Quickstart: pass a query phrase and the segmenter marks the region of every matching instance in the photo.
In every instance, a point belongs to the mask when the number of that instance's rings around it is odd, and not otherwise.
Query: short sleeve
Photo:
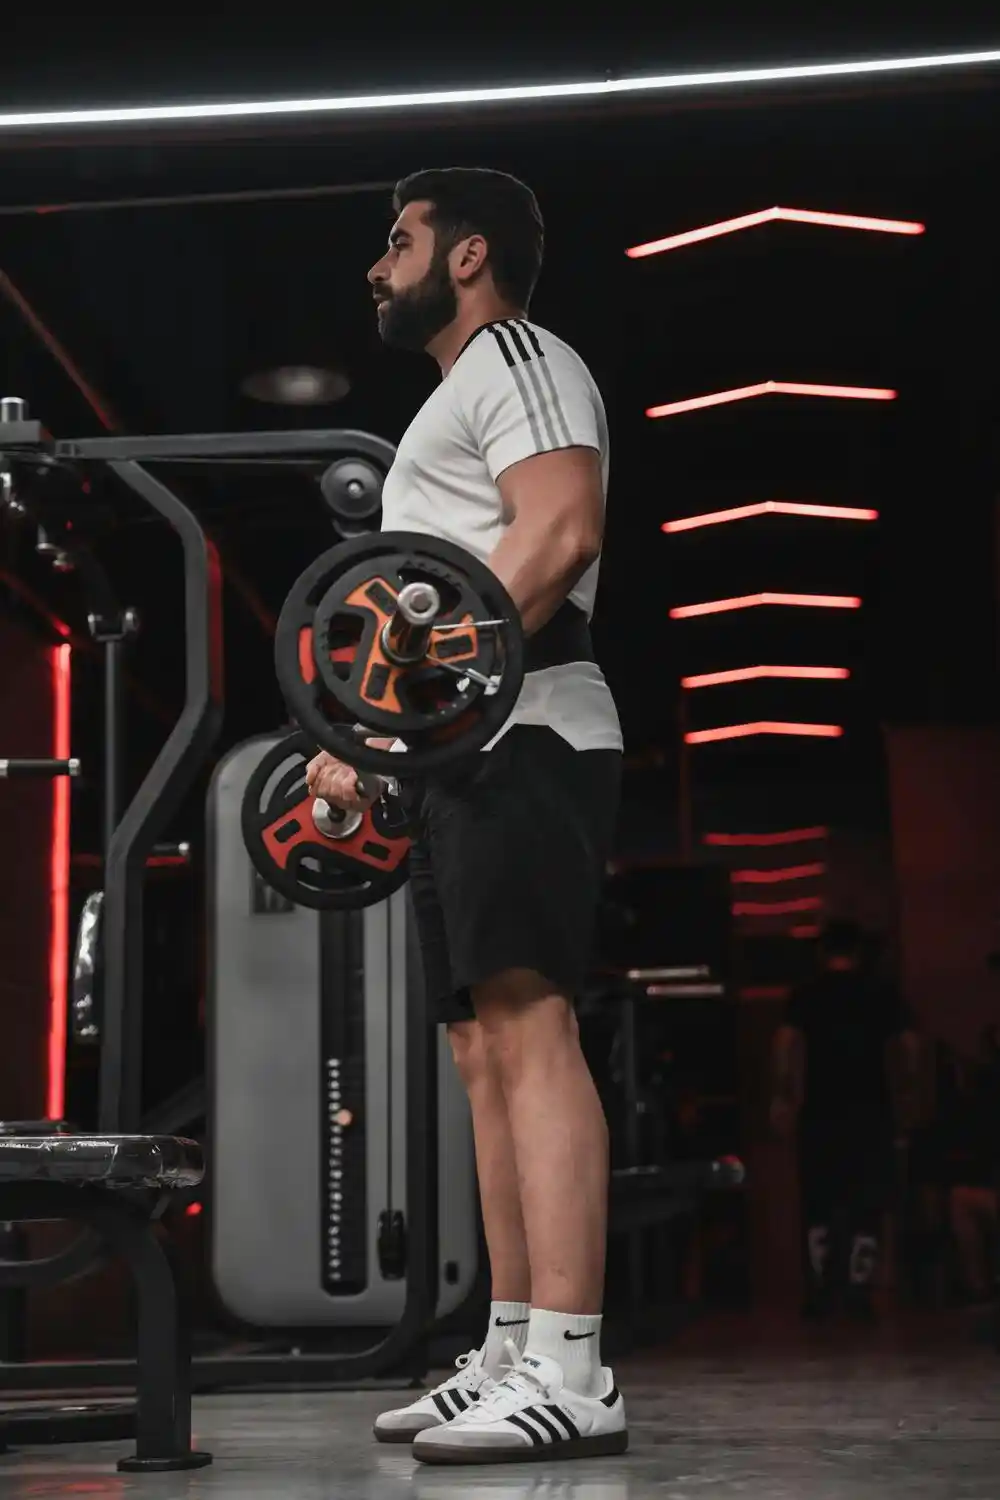
[[[512,465],[534,455],[570,447],[589,447],[602,452],[603,413],[598,392],[583,362],[565,346],[539,337],[539,332],[523,322],[491,325],[480,333],[463,358],[458,370],[458,399],[462,416],[494,482]]]

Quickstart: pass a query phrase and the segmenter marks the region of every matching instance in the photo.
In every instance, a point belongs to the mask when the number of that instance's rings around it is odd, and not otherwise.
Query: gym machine
[[[210,1004],[210,1097],[213,1103],[212,1275],[216,1293],[232,1317],[257,1328],[389,1326],[403,1313],[410,1204],[407,1189],[406,1060],[414,1025],[414,999],[422,983],[407,890],[401,889],[365,909],[319,910],[296,903],[267,883],[253,866],[242,835],[241,814],[252,781],[282,741],[272,736],[239,745],[219,762],[208,797]],[[469,1108],[441,1029],[437,1027],[439,1318],[454,1312],[472,1290],[477,1268],[477,1193]]]
[[[99,1127],[105,1137],[134,1140],[144,1127],[141,1078],[144,875],[154,844],[206,760],[218,735],[222,713],[221,574],[215,550],[194,514],[148,466],[187,461],[228,463],[243,460],[288,460],[360,458],[368,480],[391,462],[391,446],[367,434],[345,431],[175,435],[56,441],[26,416],[22,403],[5,402],[0,427],[0,470],[11,473],[15,491],[28,488],[41,467],[65,466],[80,477],[96,469],[121,484],[171,526],[181,542],[184,560],[186,689],[183,711],[136,794],[109,837],[101,918],[102,994]],[[437,1154],[428,1144],[437,1140],[436,1056],[417,987],[409,999],[409,1024],[405,1057],[406,1214],[404,1296],[399,1319],[373,1347],[346,1354],[295,1346],[248,1354],[203,1355],[194,1361],[194,1384],[209,1388],[242,1384],[356,1383],[404,1367],[411,1378],[426,1369],[426,1336],[437,1304]],[[34,1390],[120,1386],[148,1369],[139,1359],[52,1363],[0,1367],[0,1386]],[[259,1166],[248,1156],[242,1165],[248,1181],[254,1181]],[[12,1273],[40,1284],[27,1263]],[[188,1180],[195,1180],[193,1161],[184,1165]],[[301,1144],[289,1138],[287,1150],[295,1154]],[[344,482],[358,489],[354,471]],[[288,1166],[279,1161],[271,1169],[282,1173]],[[0,1201],[0,1218],[17,1218],[4,1210]],[[0,1200],[4,1174],[0,1162]]]

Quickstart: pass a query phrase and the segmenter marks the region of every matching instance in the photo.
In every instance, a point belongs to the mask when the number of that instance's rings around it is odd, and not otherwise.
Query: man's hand
[[[382,792],[383,780],[375,773],[363,772],[360,777],[356,769],[326,751],[320,753],[308,763],[306,771],[307,787],[312,796],[348,812],[365,812],[377,801]],[[366,744],[388,751],[397,742],[392,738],[373,738],[365,739]],[[359,790],[359,778],[365,787],[364,795]]]
[[[366,787],[374,790],[374,795],[361,796],[358,786],[359,777],[356,769],[323,750],[309,762],[306,772],[307,787],[313,797],[324,800],[332,806],[348,812],[366,812],[377,800],[381,785],[377,777],[369,776],[365,778]]]

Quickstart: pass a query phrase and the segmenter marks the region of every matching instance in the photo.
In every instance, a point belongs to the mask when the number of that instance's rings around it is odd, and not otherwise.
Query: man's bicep
[[[548,526],[568,526],[581,536],[588,538],[593,549],[600,545],[604,522],[604,497],[600,456],[595,450],[583,447],[573,447],[535,455],[517,462],[502,472],[497,482],[503,505],[504,520],[509,523],[518,518],[532,520]]]

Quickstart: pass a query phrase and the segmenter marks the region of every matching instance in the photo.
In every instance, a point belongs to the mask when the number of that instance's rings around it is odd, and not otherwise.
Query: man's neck
[[[439,365],[443,377],[447,376],[458,357],[472,336],[481,328],[491,323],[524,316],[523,311],[501,302],[492,300],[486,304],[480,304],[461,310],[455,320],[436,337],[427,347],[427,352],[432,355]]]

